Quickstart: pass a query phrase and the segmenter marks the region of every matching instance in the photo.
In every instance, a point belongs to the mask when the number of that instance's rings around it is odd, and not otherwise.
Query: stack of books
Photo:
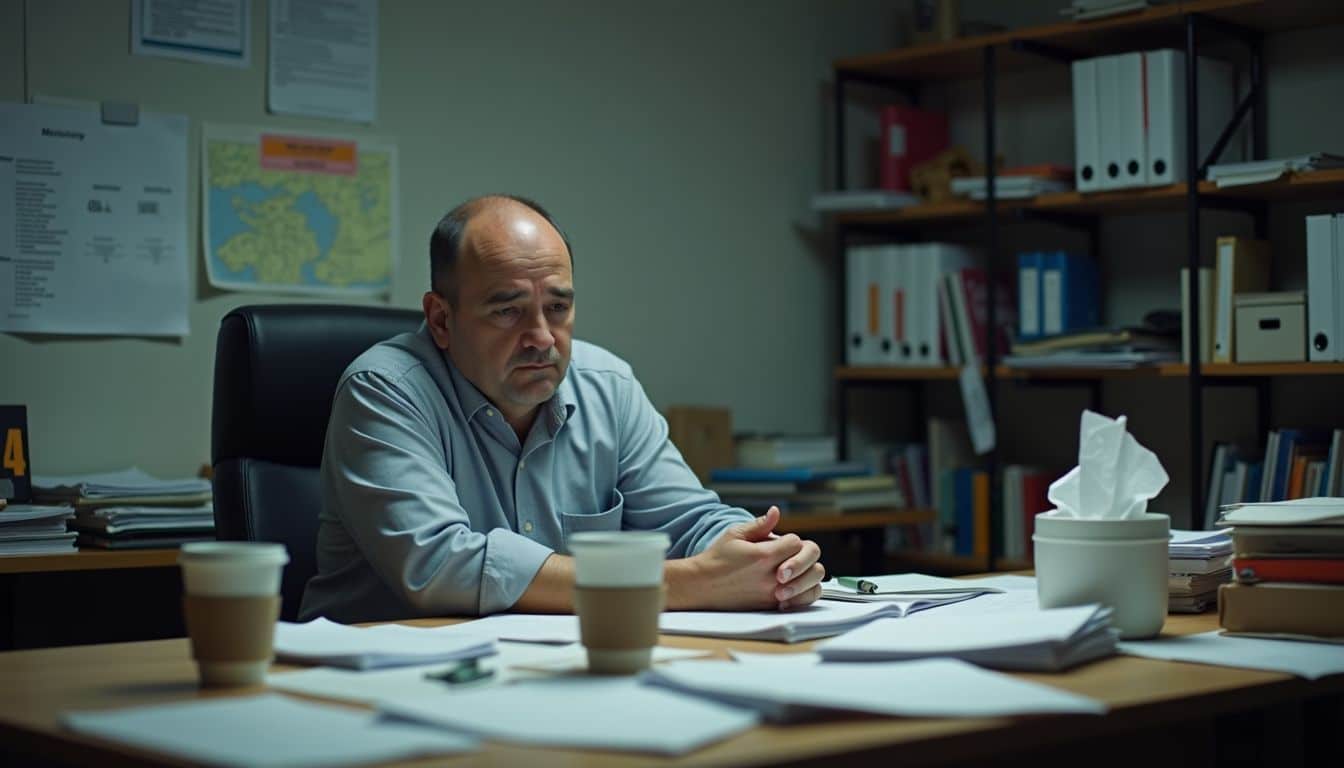
[[[1221,587],[1219,595],[1220,626],[1230,633],[1344,642],[1344,499],[1316,497],[1283,502],[1233,505],[1225,509],[1220,524],[1232,526],[1234,583]]]
[[[996,176],[995,185],[996,199],[1016,199],[1033,198],[1040,194],[1067,191],[1072,188],[1074,168],[1050,164],[1043,164],[1004,169]],[[956,195],[969,197],[974,200],[983,200],[987,198],[987,178],[983,176],[954,177],[951,181],[951,192]]]
[[[73,508],[64,505],[46,506],[19,504],[11,504],[0,510],[0,555],[25,555],[73,552],[75,548],[75,533],[67,531],[67,522],[74,514]]]
[[[1201,613],[1216,605],[1218,588],[1232,579],[1231,558],[1233,547],[1232,538],[1226,530],[1203,531],[1172,530],[1169,548],[1169,593],[1168,610],[1172,613]]]
[[[68,504],[74,508],[75,514],[70,526],[80,546],[117,549],[177,546],[181,543],[215,539],[210,481],[200,478],[161,480],[135,468],[116,472],[65,477],[37,476],[33,478],[34,496],[41,500]]]
[[[865,463],[836,463],[827,465],[768,468],[737,467],[713,470],[708,487],[717,493],[723,503],[759,512],[778,505],[783,513],[823,514],[838,514],[849,511],[906,507],[906,499],[897,485],[896,478],[889,474],[874,474]]]

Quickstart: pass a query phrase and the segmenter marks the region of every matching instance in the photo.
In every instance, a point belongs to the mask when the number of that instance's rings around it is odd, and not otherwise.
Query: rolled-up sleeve
[[[484,532],[474,531],[446,465],[449,460],[438,428],[395,383],[376,373],[362,372],[348,376],[336,394],[322,463],[328,509],[336,513],[367,561],[390,589],[423,614],[487,614],[508,609],[521,597],[552,550],[505,527]]]
[[[624,497],[626,527],[667,532],[672,540],[668,556],[675,558],[695,555],[707,548],[729,527],[753,519],[747,511],[722,504],[715,493],[703,487],[669,438],[666,421],[653,405],[636,379],[629,377],[621,400],[618,488]]]

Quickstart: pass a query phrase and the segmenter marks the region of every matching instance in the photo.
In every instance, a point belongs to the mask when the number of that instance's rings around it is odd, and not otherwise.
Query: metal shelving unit
[[[1306,199],[1344,192],[1344,170],[1295,175],[1259,186],[1222,189],[1201,179],[1245,121],[1249,119],[1253,160],[1266,157],[1266,123],[1262,45],[1264,30],[1286,29],[1344,20],[1344,7],[1296,0],[1193,0],[1149,8],[1139,13],[1082,23],[1067,22],[835,61],[835,147],[836,189],[846,189],[845,107],[847,96],[855,85],[893,90],[915,105],[923,82],[979,76],[983,84],[985,164],[988,196],[984,202],[959,200],[890,211],[836,214],[834,222],[841,330],[846,297],[845,251],[853,238],[862,236],[904,240],[917,228],[957,220],[981,220],[987,271],[997,269],[1001,214],[1044,220],[1088,231],[1094,257],[1099,252],[1098,215],[1180,210],[1186,214],[1186,263],[1194,274],[1200,267],[1201,211],[1232,210],[1252,216],[1256,238],[1267,236],[1267,201],[1285,199]],[[995,185],[997,73],[1021,70],[1139,47],[1177,46],[1194,62],[1212,41],[1233,43],[1245,50],[1248,88],[1208,156],[1198,155],[1198,67],[1186,67],[1186,182],[1162,187],[1083,194],[1075,191],[1045,195],[1029,200],[998,200]],[[993,414],[997,405],[997,381],[1009,379],[1053,385],[1090,387],[1093,407],[1100,407],[1101,381],[1119,377],[1185,377],[1188,388],[1192,525],[1203,520],[1203,390],[1213,385],[1255,388],[1262,436],[1268,432],[1271,377],[1344,373],[1344,366],[1324,364],[1260,365],[1168,365],[1124,372],[1098,369],[1022,370],[1001,366],[996,334],[990,333],[984,374]],[[849,397],[859,387],[899,387],[908,391],[916,423],[923,423],[925,381],[955,380],[959,372],[950,368],[860,368],[844,366],[845,340],[835,372],[838,438],[843,452],[848,439]],[[1002,517],[992,511],[989,570],[998,566]],[[991,511],[999,508],[998,450],[989,455]],[[1199,338],[1197,281],[1190,281],[1191,338]],[[995,328],[995,280],[989,279],[988,328]]]

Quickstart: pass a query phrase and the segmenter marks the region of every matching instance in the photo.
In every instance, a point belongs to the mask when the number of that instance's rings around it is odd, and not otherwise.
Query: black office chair
[[[294,621],[307,580],[316,572],[315,553],[320,504],[319,470],[328,420],[339,376],[358,355],[378,342],[418,328],[423,315],[417,311],[375,307],[303,304],[245,306],[233,310],[223,318],[217,339],[212,420],[212,452],[215,530],[220,540],[272,541],[286,544],[290,559],[283,576],[281,618]]]

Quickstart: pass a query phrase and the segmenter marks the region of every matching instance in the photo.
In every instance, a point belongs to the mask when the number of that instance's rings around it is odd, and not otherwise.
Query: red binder
[[[1344,559],[1282,558],[1255,558],[1233,557],[1233,569],[1237,580],[1244,583],[1267,582],[1297,582],[1331,584],[1344,584]]]
[[[913,167],[930,159],[947,148],[949,143],[947,114],[900,105],[890,105],[882,109],[879,183],[882,189],[910,191],[910,172]]]

